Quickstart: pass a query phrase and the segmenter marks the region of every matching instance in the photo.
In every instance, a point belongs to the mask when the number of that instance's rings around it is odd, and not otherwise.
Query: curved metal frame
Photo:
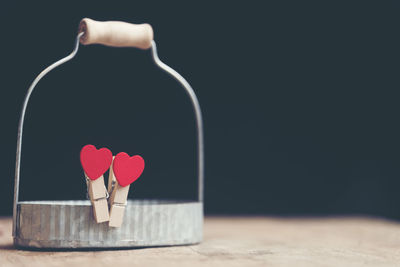
[[[194,91],[190,85],[180,74],[160,60],[157,53],[156,43],[152,40],[152,56],[155,64],[174,78],[183,86],[190,98],[194,109],[195,114],[197,134],[198,164],[198,201],[203,203],[204,164],[204,146],[203,127],[201,109],[197,98]],[[31,95],[38,82],[48,73],[52,70],[74,58],[78,51],[80,39],[84,33],[82,32],[78,34],[73,51],[67,56],[57,61],[42,71],[35,79],[30,86],[25,97],[23,104],[18,127],[18,131],[16,155],[15,181],[14,188],[13,220],[13,236],[16,236],[17,222],[17,206],[19,202],[19,189],[20,173],[21,159],[22,141],[24,120],[27,106]]]

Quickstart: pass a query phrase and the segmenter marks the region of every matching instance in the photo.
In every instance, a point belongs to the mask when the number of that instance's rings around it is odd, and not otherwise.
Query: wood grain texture
[[[207,217],[205,221],[205,231],[204,242],[199,245],[191,246],[99,251],[33,251],[15,250],[12,245],[11,230],[11,218],[0,219],[0,266],[72,266],[116,266],[120,267],[127,266],[236,266],[372,266],[400,266],[400,223],[380,219],[368,218],[276,218],[260,217],[256,218],[222,217]]]
[[[121,186],[117,183],[116,182],[110,198],[109,201],[110,205],[109,218],[109,226],[112,227],[121,227],[123,221],[125,210],[125,208],[127,201],[130,185],[124,186],[126,187]]]
[[[119,185],[114,174],[113,167],[114,169],[114,161],[115,157],[114,157],[109,173],[109,179],[108,190],[112,189],[112,191],[109,200],[110,207],[109,214],[110,215],[109,222],[109,227],[122,227],[123,219],[125,211],[125,206],[127,202],[128,195],[130,187],[130,184],[124,187]],[[112,186],[112,181],[115,181],[113,189]]]
[[[99,179],[93,180],[87,179],[89,186],[89,196],[93,207],[93,211],[94,217],[97,223],[101,223],[104,222],[109,221],[109,215],[108,202],[106,198],[106,194],[107,190],[105,186],[104,180],[104,176],[103,175],[98,178]]]
[[[85,32],[80,41],[83,45],[94,44],[101,44],[116,47],[135,47],[143,49],[147,49],[151,47],[151,42],[153,39],[153,28],[148,24],[135,24],[118,21],[97,21],[87,18],[81,20],[79,27],[79,32]]]
[[[92,202],[93,201],[103,198],[106,198],[107,194],[106,193],[107,191],[105,187],[104,177],[103,175],[98,178],[99,179],[93,180],[89,180],[89,196]]]

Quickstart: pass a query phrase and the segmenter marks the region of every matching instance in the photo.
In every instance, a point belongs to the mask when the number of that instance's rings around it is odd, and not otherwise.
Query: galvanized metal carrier
[[[14,245],[21,247],[50,248],[102,248],[164,246],[193,244],[201,242],[203,234],[203,191],[204,169],[203,132],[201,110],[196,96],[190,85],[182,76],[159,59],[151,28],[149,24],[136,25],[119,22],[98,22],[85,18],[81,23],[80,32],[77,36],[74,49],[71,54],[49,66],[38,75],[29,88],[24,101],[19,123],[17,144],[13,215],[13,229]],[[50,71],[73,58],[77,53],[80,41],[85,44],[98,43],[113,46],[134,46],[144,49],[151,48],[153,59],[156,65],[169,74],[181,84],[188,94],[193,105],[195,115],[197,132],[198,166],[198,192],[197,201],[140,200],[129,200],[125,212],[124,222],[121,228],[110,228],[107,223],[97,224],[94,219],[90,201],[86,200],[56,201],[19,201],[19,190],[22,138],[25,113],[30,96],[37,83]]]

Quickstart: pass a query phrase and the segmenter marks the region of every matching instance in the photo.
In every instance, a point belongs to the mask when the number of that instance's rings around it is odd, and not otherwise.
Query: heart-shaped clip
[[[82,167],[84,171],[87,183],[88,189],[88,193],[93,207],[93,211],[96,222],[99,223],[109,221],[109,214],[107,200],[108,194],[104,184],[104,174],[109,168],[112,162],[112,154],[110,150],[106,148],[96,149],[95,145],[85,145],[81,150],[80,155],[80,159]]]
[[[109,201],[110,205],[110,214],[109,227],[120,227],[122,224],[124,213],[125,208],[128,196],[130,185],[140,177],[143,172],[145,165],[143,158],[141,156],[137,155],[131,157],[126,153],[122,152],[117,154],[114,158],[111,169],[110,167],[109,185],[110,187],[110,181],[115,181]]]

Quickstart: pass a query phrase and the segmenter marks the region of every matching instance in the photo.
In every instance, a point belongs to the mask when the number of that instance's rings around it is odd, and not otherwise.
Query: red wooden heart
[[[126,152],[121,152],[116,155],[113,162],[113,171],[117,181],[120,185],[124,187],[132,183],[139,178],[142,173],[144,169],[145,162],[141,156],[137,155],[130,157]]]
[[[85,145],[81,150],[80,155],[80,159],[82,167],[87,176],[92,180],[95,180],[102,176],[109,168],[112,162],[112,153],[109,149],[105,148],[98,149],[98,151],[94,145]]]

